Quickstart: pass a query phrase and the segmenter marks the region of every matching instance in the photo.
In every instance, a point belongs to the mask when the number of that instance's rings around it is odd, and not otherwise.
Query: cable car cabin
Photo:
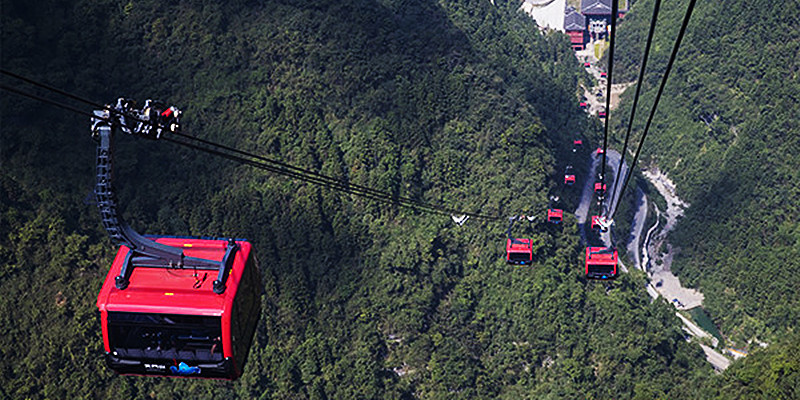
[[[532,263],[532,239],[518,238],[508,238],[506,248],[507,263],[517,265],[526,265]]]
[[[601,156],[604,152],[603,148],[599,147],[598,147],[596,151],[596,154],[599,156]]]
[[[600,78],[602,79],[606,79],[607,77],[607,73],[605,72],[600,72]]]
[[[120,290],[118,282],[123,267],[129,260],[129,247],[122,245],[119,250],[98,297],[97,304],[101,315],[102,331],[107,363],[110,368],[121,374],[210,378],[233,380],[241,376],[260,313],[260,295],[261,279],[249,241],[239,240],[209,239],[164,237],[148,237],[158,243],[183,249],[186,256],[220,261],[224,274],[212,271],[189,267],[160,267],[131,264],[126,287]],[[220,288],[214,279],[222,283]]]
[[[589,62],[584,62],[584,67],[587,68],[591,67],[591,63]]]
[[[591,279],[613,279],[617,277],[618,252],[615,248],[595,247],[588,247],[586,250],[586,257],[585,270],[586,278]]]
[[[572,152],[574,153],[575,152],[582,147],[582,140],[580,139],[574,139],[573,142]]]
[[[601,197],[605,196],[607,185],[601,182],[596,182],[594,186],[594,190],[595,194]]]
[[[605,110],[602,110],[598,111],[598,117],[601,118],[606,118],[607,116],[607,114]]]
[[[578,107],[584,110],[588,109],[588,103],[586,102],[580,102]]]
[[[598,215],[592,215],[591,218],[591,228],[592,230],[599,229],[597,230],[601,229],[601,226],[599,222],[600,216]]]
[[[575,183],[575,177],[572,166],[567,166],[565,170],[565,176],[564,181],[566,185],[571,186]]]
[[[548,209],[547,212],[547,216],[548,222],[552,223],[557,224],[561,223],[563,219],[563,210],[559,209]]]

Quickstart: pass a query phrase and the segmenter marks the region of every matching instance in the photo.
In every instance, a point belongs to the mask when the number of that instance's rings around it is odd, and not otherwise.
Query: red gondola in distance
[[[506,260],[508,264],[521,265],[526,265],[532,262],[533,249],[532,248],[532,239],[524,238],[507,238],[506,253]]]
[[[548,209],[547,212],[547,218],[548,222],[552,223],[557,224],[561,223],[563,220],[563,210],[561,209]]]
[[[601,227],[601,226],[599,222],[600,216],[598,215],[592,215],[591,218],[591,229],[593,230],[597,229],[598,231]]]
[[[615,248],[597,247],[586,247],[585,274],[586,278],[591,279],[613,279],[617,277],[618,252]]]
[[[607,186],[607,185],[601,182],[596,182],[594,186],[594,192],[599,196],[604,196],[606,192]]]
[[[564,181],[566,185],[570,186],[574,184],[575,182],[575,175],[573,171],[573,167],[569,164],[565,169]]]

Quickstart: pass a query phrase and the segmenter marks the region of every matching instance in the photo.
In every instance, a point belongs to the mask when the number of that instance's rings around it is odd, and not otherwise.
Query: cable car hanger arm
[[[134,230],[126,223],[118,211],[116,196],[114,188],[113,137],[115,131],[120,130],[127,134],[154,139],[159,139],[163,133],[162,126],[152,124],[152,119],[160,118],[166,120],[170,131],[178,130],[180,111],[174,107],[159,110],[155,103],[148,100],[141,114],[132,108],[132,102],[120,98],[113,112],[109,108],[94,111],[95,118],[92,118],[92,136],[97,140],[96,177],[95,194],[103,225],[113,240],[130,248],[120,274],[115,279],[115,286],[122,291],[130,284],[130,277],[135,267],[174,268],[188,268],[219,271],[217,278],[213,283],[214,292],[220,294],[225,291],[225,284],[230,266],[238,246],[231,238],[228,243],[225,255],[221,261],[210,260],[185,256],[183,249],[158,243],[145,237]],[[138,116],[139,124],[135,125],[129,124],[125,117],[133,113]]]

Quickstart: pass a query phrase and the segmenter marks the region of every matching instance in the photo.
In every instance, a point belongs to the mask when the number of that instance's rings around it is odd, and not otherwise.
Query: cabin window
[[[108,312],[109,336],[111,351],[121,358],[174,360],[185,361],[217,362],[223,360],[223,353],[221,335],[221,317],[149,313]]]
[[[611,274],[614,270],[614,265],[590,265],[588,269],[590,273],[607,274]]]
[[[515,262],[519,262],[524,261],[526,262],[531,260],[530,253],[512,252],[510,253],[509,254],[509,260]]]

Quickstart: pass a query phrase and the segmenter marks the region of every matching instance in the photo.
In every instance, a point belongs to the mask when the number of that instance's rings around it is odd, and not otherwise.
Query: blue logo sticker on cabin
[[[189,367],[185,362],[180,362],[177,367],[175,366],[171,366],[170,369],[173,374],[185,376],[195,374],[200,374],[201,370],[198,366]]]

